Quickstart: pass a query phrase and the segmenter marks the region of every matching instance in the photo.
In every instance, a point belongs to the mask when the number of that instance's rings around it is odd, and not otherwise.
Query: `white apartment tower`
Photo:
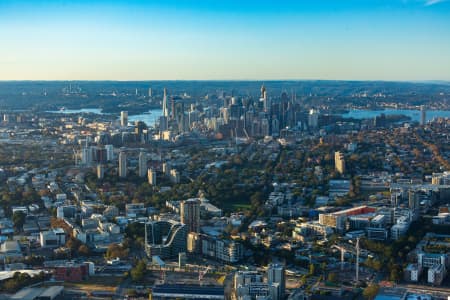
[[[126,111],[121,111],[120,118],[120,122],[122,127],[126,127],[128,124],[128,112]]]
[[[200,228],[200,201],[197,199],[187,199],[189,200],[182,201],[180,204],[180,212],[181,222],[187,226],[188,230],[188,232],[199,232]]]
[[[118,174],[119,172],[119,177],[124,178],[128,177],[127,176],[127,157],[125,152],[120,152],[119,155],[119,167]]]
[[[285,267],[279,264],[269,264],[267,271],[268,284],[270,285],[272,290],[274,288],[277,290],[272,293],[271,291],[272,297],[272,299],[276,300],[277,299],[282,299],[284,298],[285,288]]]
[[[152,186],[156,185],[156,174],[155,170],[151,169],[150,167],[147,172],[148,180],[149,185],[153,185]]]
[[[147,153],[143,152],[140,152],[139,156],[139,160],[138,173],[139,177],[145,177],[147,173],[148,168],[147,167]]]

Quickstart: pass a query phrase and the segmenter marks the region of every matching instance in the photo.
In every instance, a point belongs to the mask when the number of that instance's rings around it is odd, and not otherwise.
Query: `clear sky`
[[[216,0],[78,1],[0,0],[0,80],[128,80],[239,79],[326,79],[379,80],[450,80],[450,0],[272,0]]]

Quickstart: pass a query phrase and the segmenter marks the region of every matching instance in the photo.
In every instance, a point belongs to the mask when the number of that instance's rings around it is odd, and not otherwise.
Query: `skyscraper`
[[[199,232],[200,226],[200,201],[197,199],[187,199],[189,200],[182,201],[180,205],[180,210],[181,222],[187,226],[188,232]]]
[[[112,161],[114,158],[114,149],[113,145],[108,144],[110,145],[105,145],[107,160],[108,161]]]
[[[163,101],[162,110],[162,116],[166,117],[167,119],[169,115],[168,110],[167,95],[167,91],[165,87],[164,89]]]
[[[139,177],[145,177],[147,173],[148,168],[147,167],[147,153],[143,152],[140,152],[139,156],[139,160],[138,173]]]
[[[164,162],[162,166],[162,170],[165,176],[170,176],[171,166],[170,168],[170,163],[166,162]]]
[[[164,131],[168,130],[168,118],[162,115],[159,118],[159,129],[161,132]]]
[[[176,184],[180,183],[180,175],[178,171],[179,170],[173,169],[171,169],[170,172],[170,178],[171,182]]]
[[[148,181],[149,185],[153,185],[152,186],[156,185],[156,173],[153,169],[149,168],[147,172],[148,176]]]
[[[82,164],[87,166],[91,165],[92,161],[93,161],[92,148],[85,146],[87,147],[83,147],[81,153],[81,158]]]
[[[105,169],[104,165],[100,164],[98,164],[97,167],[97,178],[99,179],[103,179],[104,177]]]
[[[262,102],[263,106],[263,108],[264,112],[268,112],[270,111],[270,107],[271,105],[267,95],[267,91],[264,85],[262,85],[261,88],[260,102]]]
[[[308,116],[308,127],[311,129],[317,128],[318,127],[318,123],[319,111],[315,109],[311,109]]]
[[[269,264],[267,271],[268,284],[271,286],[271,289],[272,299],[283,299],[285,291],[285,267],[279,264]]]
[[[127,160],[126,153],[124,152],[120,152],[119,155],[119,170],[118,168],[119,177],[124,178],[127,176]]]
[[[426,113],[425,106],[423,105],[421,105],[420,110],[421,114],[420,123],[421,126],[424,126],[426,122]]]
[[[123,127],[127,126],[128,122],[128,112],[126,111],[121,111],[120,120],[121,126]]]
[[[340,174],[344,174],[345,172],[345,161],[343,153],[339,152],[341,151],[336,151],[335,154],[335,170],[339,172]]]

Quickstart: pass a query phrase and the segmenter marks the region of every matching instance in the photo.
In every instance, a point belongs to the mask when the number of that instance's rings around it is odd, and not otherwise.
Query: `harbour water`
[[[64,109],[52,111],[48,111],[46,112],[53,113],[72,114],[90,113],[97,114],[103,114],[101,109],[97,108],[87,108],[83,109]]]
[[[129,122],[142,121],[148,126],[154,127],[155,123],[159,118],[162,114],[162,109],[153,109],[149,111],[148,112],[136,115],[130,115],[128,118]]]
[[[152,109],[141,114],[133,115],[129,115],[128,120],[129,122],[133,123],[136,121],[143,121],[147,126],[152,127],[154,126],[156,122],[162,114],[162,109]],[[86,113],[99,114],[103,114],[102,110],[98,108],[88,108],[84,109],[68,109],[53,111],[47,111],[51,113],[76,114]],[[121,117],[118,113],[117,118]]]
[[[404,115],[410,117],[412,121],[420,122],[421,110],[391,109],[386,109],[384,110],[351,110],[347,113],[340,115],[345,118],[364,119],[372,119],[382,114],[389,115]],[[148,126],[153,127],[162,114],[162,109],[152,109],[147,112],[135,115],[130,115],[128,119],[129,122],[142,121]],[[49,111],[53,113],[76,114],[85,113],[102,114],[102,110],[97,108],[89,108],[85,109],[69,109],[54,111]],[[426,110],[426,120],[429,121],[439,117],[450,118],[450,111],[446,110]]]

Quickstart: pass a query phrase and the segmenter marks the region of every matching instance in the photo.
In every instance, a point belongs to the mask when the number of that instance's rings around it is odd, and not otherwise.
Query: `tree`
[[[380,287],[376,284],[371,284],[363,290],[363,295],[365,299],[369,299],[370,300],[375,298],[378,292],[379,288]]]
[[[315,267],[314,264],[311,263],[309,266],[309,273],[310,275],[314,275],[315,271]]]
[[[337,282],[338,278],[337,273],[333,272],[332,272],[328,274],[328,281],[333,282],[333,283]]]
[[[21,230],[25,222],[25,220],[26,216],[24,212],[20,211],[16,211],[13,215],[13,220],[14,226],[17,230]]]
[[[84,244],[83,244],[79,246],[78,250],[77,250],[79,255],[84,256],[88,256],[90,253],[90,251],[88,247]]]
[[[116,258],[126,258],[128,255],[129,250],[126,248],[118,244],[113,244],[109,245],[105,256],[109,259]]]
[[[141,223],[137,222],[135,222],[127,225],[127,226],[125,229],[125,236],[130,239],[135,240],[140,237],[146,236],[145,235],[145,225]]]
[[[147,265],[145,261],[144,260],[140,260],[134,268],[132,268],[130,273],[131,275],[132,280],[136,282],[137,281],[141,281],[144,277],[146,274],[147,269]]]
[[[390,267],[390,277],[389,277],[391,281],[393,281],[398,282],[402,277],[402,267],[397,264],[395,264]]]
[[[70,254],[75,256],[78,254],[78,250],[82,244],[83,243],[79,240],[73,237],[70,237],[66,242],[65,246],[70,249]]]

